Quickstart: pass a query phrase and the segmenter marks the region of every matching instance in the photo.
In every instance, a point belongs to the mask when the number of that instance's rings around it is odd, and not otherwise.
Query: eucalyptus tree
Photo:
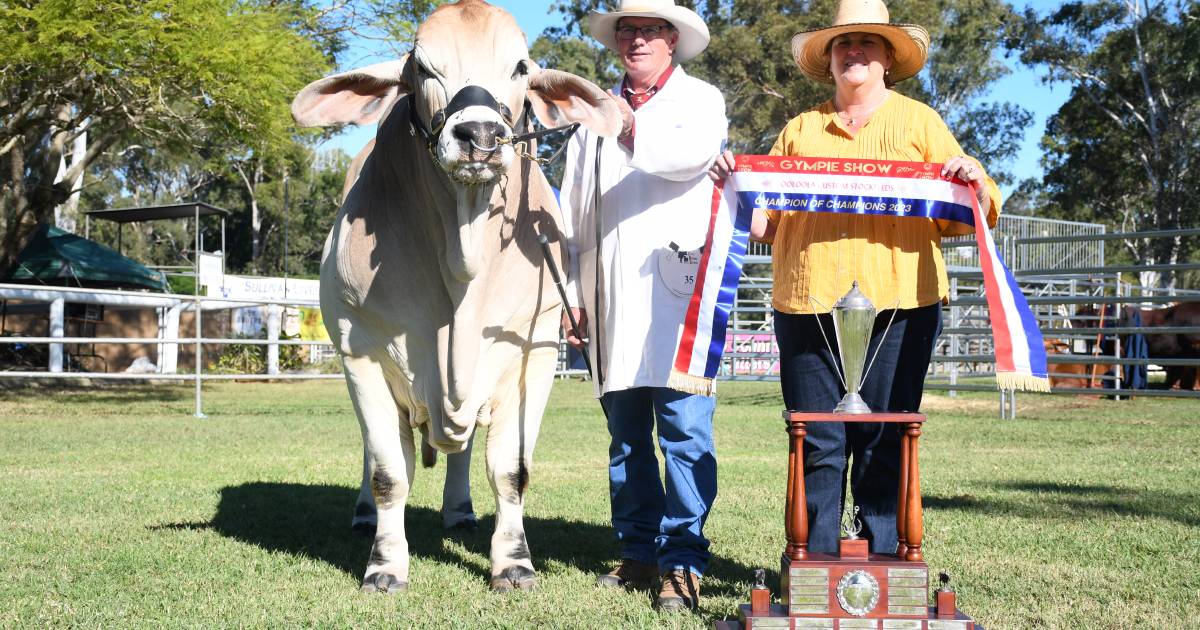
[[[249,152],[290,143],[293,130],[287,104],[301,86],[326,70],[335,51],[334,40],[318,35],[320,12],[303,4],[262,0],[131,0],[119,3],[102,0],[11,0],[0,4],[0,140],[0,277],[6,274],[37,225],[53,215],[54,208],[72,193],[70,182],[107,152],[122,153],[137,149],[185,154],[205,144],[224,148],[213,159],[238,151]],[[89,139],[83,154],[74,156],[66,173],[59,173],[59,164],[79,135],[86,132]]]
[[[676,3],[696,10],[707,22],[712,40],[706,51],[687,64],[687,71],[717,85],[725,95],[730,127],[730,149],[740,153],[765,153],[789,119],[831,97],[831,88],[804,78],[795,66],[790,51],[790,39],[796,32],[828,26],[833,20],[837,0],[705,0],[698,2],[683,0]],[[893,22],[919,23],[930,31],[932,42],[929,63],[917,80],[902,82],[895,89],[926,102],[941,113],[967,152],[980,157],[999,181],[1009,181],[1006,163],[1016,155],[1023,132],[1033,120],[1029,112],[1018,104],[988,100],[989,85],[1009,72],[1003,60],[1005,38],[1017,16],[1008,4],[1000,0],[894,0],[887,3]],[[620,75],[614,57],[586,35],[586,17],[591,10],[613,11],[618,3],[611,0],[558,0],[552,7],[564,16],[564,26],[548,30],[533,46],[534,57],[610,86]]]
[[[1200,205],[1195,202],[1195,191],[1200,188],[1200,137],[1196,133],[1200,117],[1200,3],[1139,0],[1100,0],[1089,2],[1068,2],[1044,16],[1029,9],[1011,44],[1024,62],[1045,69],[1047,81],[1065,81],[1073,85],[1070,97],[1049,120],[1042,142],[1044,171],[1043,193],[1051,211],[1065,218],[1104,222],[1121,231],[1170,230],[1200,224]],[[1123,242],[1130,257],[1139,264],[1176,264],[1197,250],[1197,241],[1177,237],[1131,239]],[[1178,279],[1175,273],[1141,272],[1141,285],[1174,287]]]

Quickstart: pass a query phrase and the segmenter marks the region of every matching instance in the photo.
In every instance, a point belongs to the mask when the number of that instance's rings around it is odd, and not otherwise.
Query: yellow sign
[[[329,337],[323,323],[322,314],[320,309],[315,307],[300,307],[300,337],[302,340],[315,341],[330,341]]]

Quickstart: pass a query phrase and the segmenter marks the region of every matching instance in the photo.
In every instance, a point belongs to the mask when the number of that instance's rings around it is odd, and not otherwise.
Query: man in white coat
[[[619,11],[590,14],[589,33],[619,55],[626,74],[612,92],[624,115],[623,132],[617,140],[601,143],[596,135],[581,128],[569,142],[561,198],[568,249],[568,301],[589,341],[596,391],[608,415],[612,520],[622,559],[613,571],[597,578],[600,586],[643,587],[662,577],[656,605],[665,610],[693,609],[698,605],[699,583],[711,555],[702,529],[717,493],[717,476],[712,421],[715,403],[710,382],[690,393],[667,387],[709,222],[712,186],[705,173],[722,148],[728,130],[723,97],[713,85],[687,75],[678,63],[698,55],[710,41],[707,27],[696,13],[663,0],[623,0]],[[665,485],[654,450],[654,428],[665,461]],[[563,316],[567,340],[577,347],[583,346]],[[601,199],[596,208],[597,183]]]

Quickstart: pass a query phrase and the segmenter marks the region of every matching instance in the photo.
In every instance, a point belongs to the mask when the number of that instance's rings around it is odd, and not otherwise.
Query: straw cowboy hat
[[[663,19],[671,23],[680,34],[672,57],[677,63],[693,58],[706,48],[710,40],[708,28],[700,16],[691,10],[674,4],[673,0],[622,0],[619,10],[608,13],[592,11],[589,16],[589,34],[611,50],[617,51],[616,29],[618,20],[623,17],[650,17]]]
[[[834,82],[830,72],[830,57],[828,52],[831,41],[839,35],[852,32],[873,33],[885,38],[892,45],[894,56],[888,77],[895,83],[916,75],[923,66],[927,58],[930,39],[928,32],[921,26],[913,24],[891,23],[888,10],[881,0],[840,0],[833,24],[828,27],[806,31],[796,34],[791,41],[792,54],[802,73],[811,79],[830,84]]]

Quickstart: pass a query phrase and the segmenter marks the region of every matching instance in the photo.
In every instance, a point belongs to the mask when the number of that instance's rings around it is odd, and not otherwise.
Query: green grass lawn
[[[220,383],[205,386],[206,421],[194,419],[191,387],[0,390],[0,627],[393,627],[710,628],[748,599],[754,568],[765,567],[774,588],[783,541],[782,510],[787,450],[776,384],[721,383],[716,424],[721,491],[707,528],[714,553],[699,614],[667,615],[651,610],[649,593],[597,591],[592,575],[608,567],[616,552],[607,524],[606,436],[602,416],[585,383],[557,383],[535,455],[525,523],[541,586],[537,592],[494,595],[486,587],[493,504],[486,480],[477,474],[473,498],[483,520],[479,533],[444,535],[438,513],[444,467],[419,471],[407,514],[412,560],[410,592],[392,597],[357,593],[371,543],[348,532],[361,464],[358,429],[342,383],[334,382],[279,384]],[[1148,399],[1125,401],[1022,395],[1018,421],[998,421],[995,394],[927,397],[921,468],[925,511],[925,550],[930,569],[951,571],[962,608],[991,630],[1006,628],[1198,628],[1200,606],[1200,402]]]

